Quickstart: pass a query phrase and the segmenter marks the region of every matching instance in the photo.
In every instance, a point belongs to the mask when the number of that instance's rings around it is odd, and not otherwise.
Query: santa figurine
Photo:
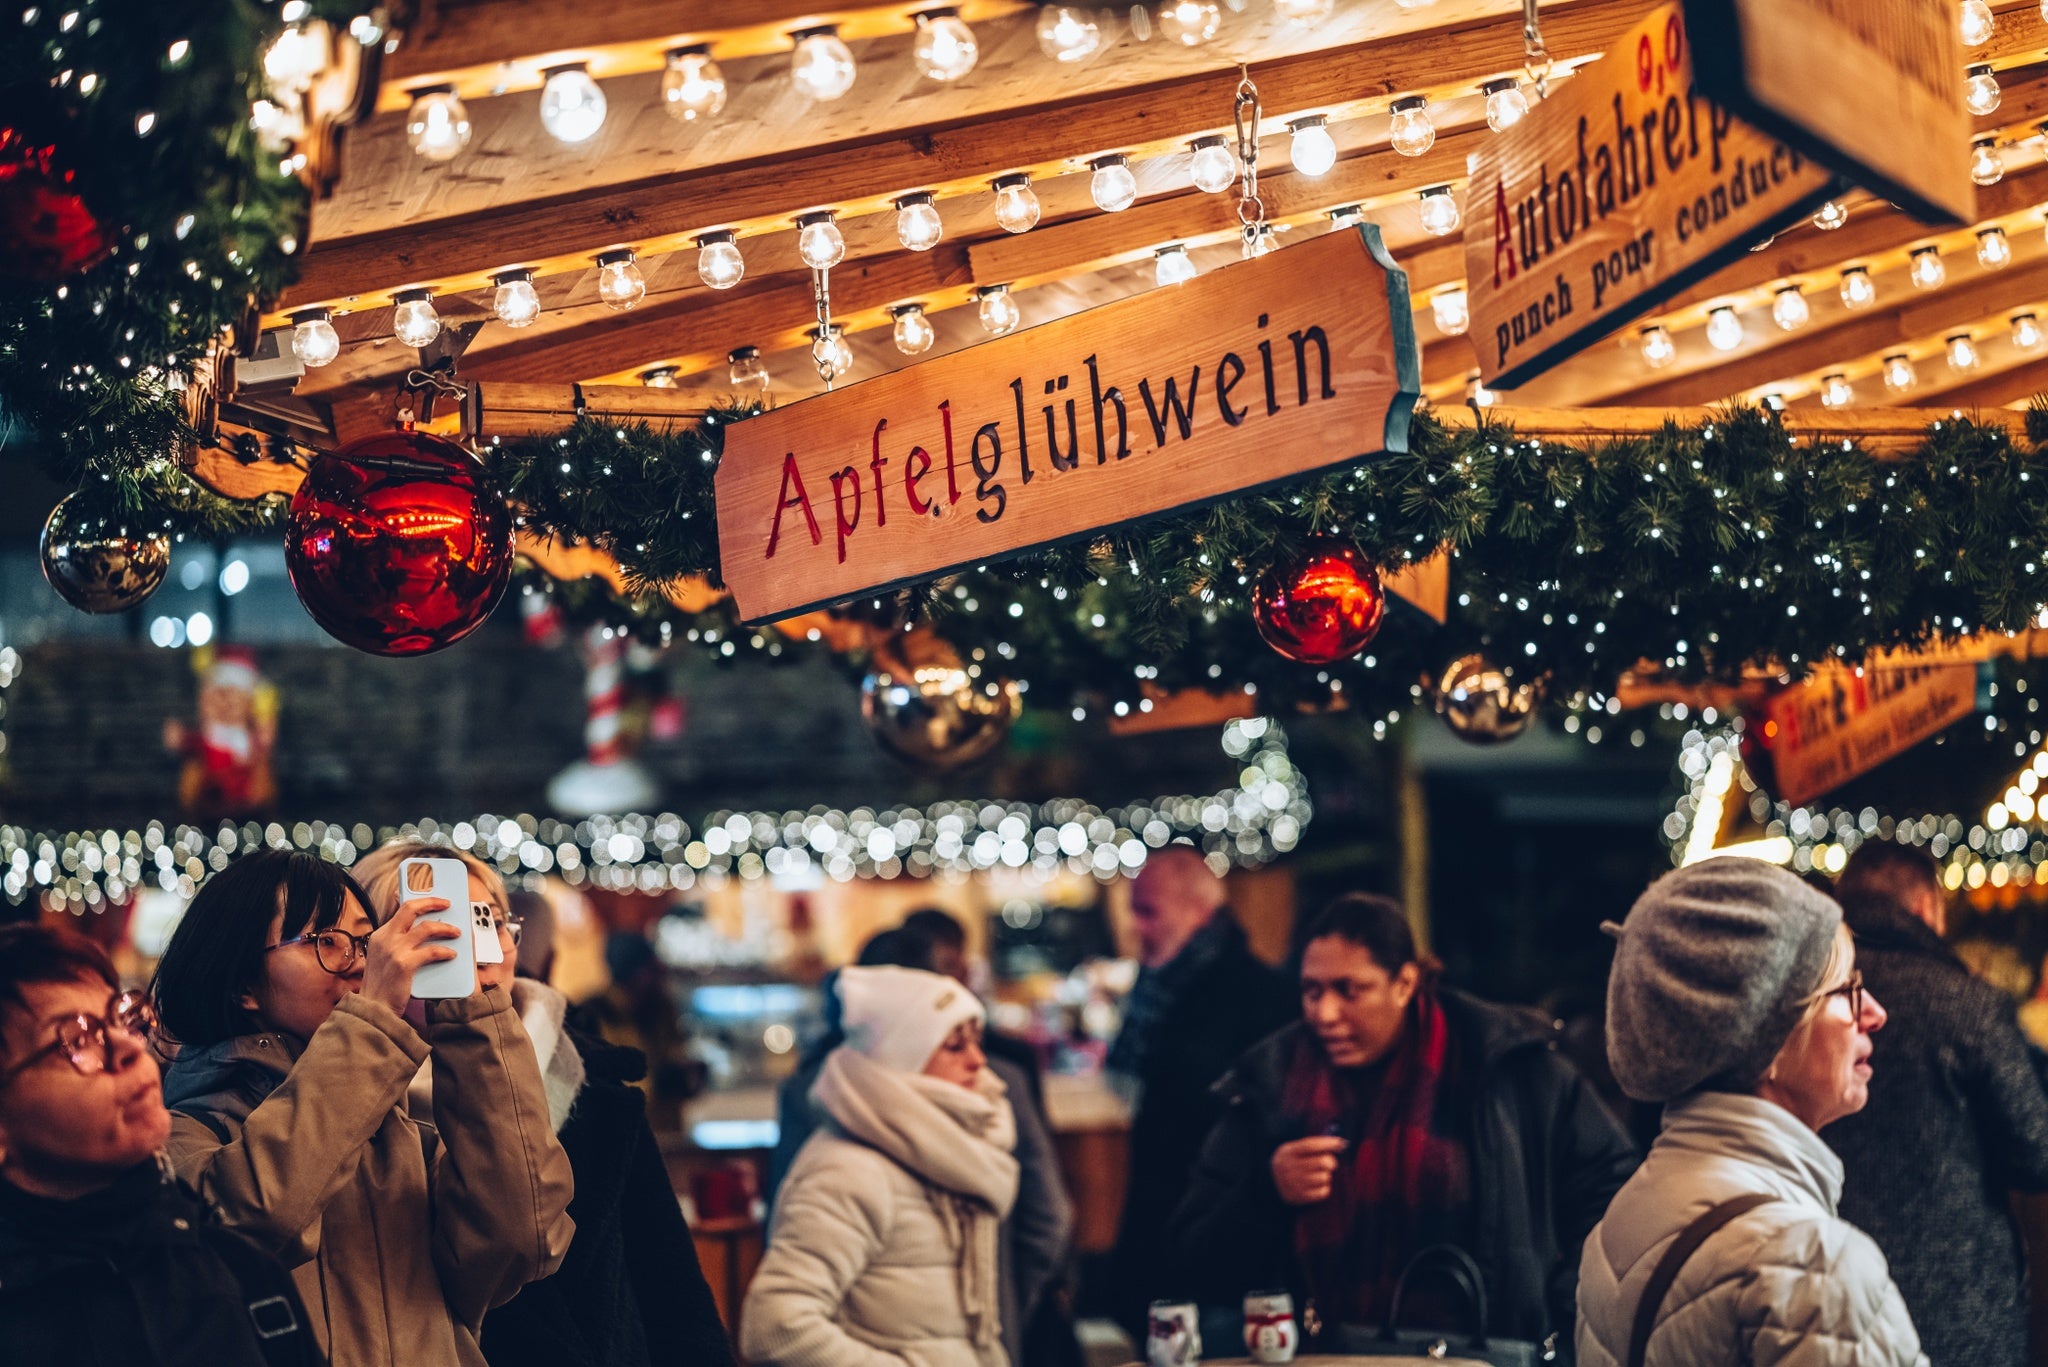
[[[165,723],[166,748],[185,757],[179,784],[182,809],[193,819],[244,819],[266,813],[276,801],[276,786],[271,761],[276,732],[276,691],[259,673],[252,653],[231,647],[221,651],[201,668],[198,701],[199,725],[193,729],[174,719]]]

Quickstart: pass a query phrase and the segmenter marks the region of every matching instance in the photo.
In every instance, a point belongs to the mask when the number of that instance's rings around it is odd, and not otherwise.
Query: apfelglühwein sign
[[[1403,451],[1420,378],[1405,275],[1388,258],[1376,228],[1367,225],[1287,248],[760,414],[728,428],[716,485],[721,573],[744,620],[756,623],[922,579],[1387,450]]]
[[[1980,666],[1967,663],[1888,664],[1867,668],[1831,667],[1773,695],[1749,721],[1770,757],[1776,796],[1796,806],[1812,800],[1939,732],[1977,710]]]
[[[1467,192],[1465,242],[1472,334],[1487,385],[1509,389],[1579,351],[1595,339],[1676,294],[1825,200],[1834,181],[1830,173],[1788,145],[1763,135],[1696,90],[1684,16],[1675,2],[1653,11],[1604,56],[1561,83],[1515,127],[1487,141],[1475,158]]]

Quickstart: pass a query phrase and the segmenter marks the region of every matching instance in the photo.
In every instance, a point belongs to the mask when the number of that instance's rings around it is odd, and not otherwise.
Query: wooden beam
[[[1482,411],[1485,423],[1510,425],[1518,436],[1577,442],[1657,435],[1669,425],[1697,427],[1726,416],[1725,409],[1715,407],[1558,409],[1496,406]],[[1929,426],[1952,418],[1953,407],[1785,411],[1780,417],[1788,434],[1820,440],[1853,440],[1874,452],[1888,453],[1919,447]],[[1475,427],[1482,418],[1470,407],[1441,406],[1430,409],[1431,416],[1453,429]],[[1996,409],[1981,416],[1986,423],[2000,425],[2017,434],[2023,431],[2023,415]]]
[[[2001,372],[1960,381],[1946,386],[1932,384],[1914,396],[1918,405],[1936,401],[1969,411],[2004,407],[2048,392],[2048,360],[2034,360]]]

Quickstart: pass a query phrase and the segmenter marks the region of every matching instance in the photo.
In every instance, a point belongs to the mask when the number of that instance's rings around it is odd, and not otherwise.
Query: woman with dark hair
[[[321,1346],[336,1367],[486,1367],[476,1339],[485,1312],[557,1266],[570,1240],[571,1168],[552,1131],[536,1058],[504,987],[484,986],[471,998],[420,1003],[410,996],[414,971],[455,954],[442,940],[463,933],[419,917],[447,905],[429,897],[407,903],[383,925],[372,926],[362,890],[345,871],[312,855],[264,850],[232,863],[203,885],[162,958],[151,994],[174,1057],[164,1083],[173,1118],[168,1151],[177,1171],[236,1228],[290,1266]],[[436,1081],[432,1126],[415,1124],[404,1106],[408,1084],[430,1057]]]
[[[1180,1255],[1179,1283],[1207,1303],[1231,1306],[1252,1289],[1288,1286],[1327,1345],[1342,1346],[1344,1326],[1380,1326],[1402,1272],[1425,1250],[1449,1243],[1473,1257],[1484,1279],[1490,1334],[1570,1348],[1579,1247],[1637,1161],[1628,1140],[1584,1079],[1558,1052],[1544,1020],[1437,986],[1434,965],[1422,960],[1402,908],[1386,898],[1350,893],[1323,910],[1307,930],[1300,971],[1302,1018],[1254,1047],[1219,1085],[1227,1113],[1211,1133],[1168,1236]],[[1441,1278],[1418,1279],[1404,1303],[1403,1327],[1471,1328],[1471,1309]]]

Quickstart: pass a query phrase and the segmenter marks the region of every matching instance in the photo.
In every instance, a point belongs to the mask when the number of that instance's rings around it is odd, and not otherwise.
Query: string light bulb
[[[341,346],[339,336],[331,321],[332,311],[323,307],[300,309],[290,315],[293,325],[290,347],[294,355],[307,369],[327,366],[338,357]]]
[[[1129,167],[1129,158],[1122,154],[1112,154],[1096,158],[1089,162],[1092,172],[1090,184],[1091,197],[1096,206],[1104,212],[1121,212],[1134,204],[1138,191],[1137,182]]]
[[[1842,409],[1853,403],[1855,395],[1853,387],[1842,372],[1833,372],[1824,377],[1820,393],[1821,404],[1830,409]]]
[[[687,123],[716,116],[727,105],[728,85],[720,67],[711,57],[709,45],[695,44],[670,49],[665,55],[665,67],[660,88],[665,110],[676,120]]]
[[[1045,5],[1040,8],[1036,29],[1036,36],[1041,52],[1062,65],[1074,65],[1085,61],[1099,51],[1103,42],[1101,27],[1089,9],[1071,5]]]
[[[1996,136],[1986,136],[1973,140],[1970,164],[1970,175],[1976,186],[1987,187],[1997,184],[2004,177],[2004,165],[1998,152]]]
[[[1041,211],[1040,202],[1031,187],[1031,177],[1026,173],[1015,173],[997,178],[991,183],[995,194],[995,217],[1000,226],[1012,233],[1028,232],[1039,220]]]
[[[1209,135],[1193,139],[1189,144],[1192,154],[1190,173],[1193,184],[1199,189],[1209,193],[1219,193],[1229,188],[1238,178],[1238,160],[1221,135]]]
[[[915,251],[929,251],[943,239],[943,224],[935,204],[935,196],[930,192],[914,192],[895,199],[893,203],[897,211],[896,230],[899,241],[905,248]]]
[[[1980,266],[1988,270],[2001,270],[2012,264],[2013,258],[2011,243],[2001,227],[1993,226],[1979,230],[1977,234],[1976,258]]]
[[[914,356],[928,351],[936,342],[936,331],[920,303],[907,303],[890,309],[895,321],[893,333],[894,344],[901,353]]]
[[[1719,351],[1733,351],[1745,341],[1745,331],[1738,315],[1733,307],[1724,305],[1711,309],[1704,333],[1710,346]]]
[[[596,259],[599,267],[598,290],[601,301],[610,309],[620,312],[629,311],[644,298],[646,291],[645,277],[638,266],[636,253],[629,247],[602,252]]]
[[[2002,92],[1993,67],[1988,63],[1977,63],[1966,67],[1965,105],[1972,114],[1983,116],[1995,112],[2002,101]]]
[[[1431,298],[1431,308],[1436,327],[1447,336],[1466,335],[1470,324],[1469,300],[1466,290],[1460,285],[1437,291]]]
[[[1337,158],[1337,147],[1327,127],[1327,116],[1312,115],[1290,121],[1287,125],[1290,135],[1290,162],[1295,170],[1308,177],[1322,176],[1333,167]]]
[[[1978,47],[1989,41],[1995,30],[1995,16],[1985,0],[1962,0],[1959,9],[1959,31],[1962,44],[1966,47]]]
[[[1220,6],[1212,0],[1167,0],[1160,8],[1158,22],[1161,33],[1167,38],[1184,46],[1195,47],[1214,39],[1220,29],[1222,18]]]
[[[393,330],[397,340],[406,346],[417,349],[430,346],[441,333],[441,321],[433,306],[431,290],[422,288],[400,290],[394,296]]]
[[[1807,325],[1811,318],[1811,311],[1800,287],[1796,284],[1782,286],[1774,292],[1772,308],[1772,320],[1779,329],[1788,332],[1796,331]]]
[[[836,213],[831,210],[818,210],[799,215],[796,220],[799,231],[799,254],[805,265],[814,270],[828,270],[844,260],[846,252],[845,240],[835,221]]]
[[[1905,353],[1895,353],[1884,356],[1882,363],[1882,374],[1884,387],[1889,393],[1900,394],[1908,392],[1918,385],[1917,371],[1909,355]]]
[[[814,360],[821,365],[830,369],[835,380],[844,376],[851,370],[854,358],[841,324],[826,324],[806,330],[806,334],[812,341],[812,352]]]
[[[1946,269],[1938,246],[1926,246],[1914,250],[1911,255],[1910,278],[1913,285],[1920,290],[1929,291],[1939,288],[1946,281]]]
[[[1946,361],[1951,371],[1961,374],[1975,370],[1980,365],[1981,357],[1973,338],[1967,331],[1950,335],[1945,340]]]
[[[1335,0],[1274,0],[1274,11],[1282,21],[1304,28],[1311,28],[1325,19],[1335,10]]]
[[[1155,254],[1155,281],[1160,287],[1183,283],[1194,278],[1197,271],[1183,244],[1175,243],[1158,248]]]
[[[1440,237],[1451,235],[1459,230],[1462,220],[1458,205],[1450,185],[1440,185],[1426,188],[1419,192],[1421,225],[1432,235]]]
[[[745,345],[734,349],[728,353],[728,372],[731,385],[735,388],[744,390],[751,389],[765,393],[770,386],[770,378],[757,346]]]
[[[1395,151],[1405,156],[1420,157],[1434,145],[1436,132],[1428,110],[1428,100],[1419,94],[1396,99],[1390,107],[1390,143]]]
[[[913,60],[921,74],[941,82],[953,82],[973,71],[979,56],[978,43],[969,27],[951,6],[915,13],[916,35],[913,46]]]
[[[1468,379],[1467,390],[1467,403],[1478,408],[1491,408],[1498,402],[1497,393],[1484,385],[1482,377],[1475,374]]]
[[[2010,340],[2012,347],[2017,350],[2030,353],[2041,348],[2044,341],[2044,331],[2034,312],[2023,312],[2013,316],[2010,322],[2011,329]]]
[[[794,44],[791,63],[791,79],[798,91],[815,101],[825,102],[841,98],[852,88],[856,78],[856,65],[851,49],[839,36],[837,25],[824,25],[794,32],[790,35]]]
[[[545,130],[558,141],[571,145],[584,142],[597,133],[605,121],[608,104],[604,94],[582,63],[546,68],[540,103],[540,119]]]
[[[1338,229],[1358,226],[1365,221],[1363,205],[1353,204],[1332,209],[1327,213],[1333,227]]]
[[[1848,222],[1849,212],[1846,206],[1832,199],[1823,204],[1812,217],[1813,226],[1822,231],[1832,231],[1840,229]]]
[[[508,327],[521,328],[531,325],[540,316],[541,304],[534,282],[534,272],[530,269],[512,269],[494,274],[493,315]]]
[[[1654,324],[1642,328],[1639,334],[1639,341],[1642,358],[1646,365],[1653,369],[1664,369],[1676,361],[1677,347],[1667,328]]]
[[[1481,87],[1486,103],[1486,122],[1493,132],[1502,132],[1520,122],[1529,112],[1529,103],[1517,80],[1513,78],[1502,78],[1485,82]]]
[[[1843,271],[1840,278],[1839,293],[1845,308],[1852,311],[1860,311],[1870,307],[1877,301],[1877,289],[1867,268],[1863,266],[1854,266]]]
[[[414,152],[427,161],[437,163],[449,161],[467,147],[472,137],[472,126],[465,107],[452,86],[441,85],[427,87],[414,91],[407,117],[406,132],[409,144]]]
[[[677,388],[678,368],[671,364],[652,368],[641,373],[639,377],[644,388],[671,389]]]
[[[1017,328],[1022,321],[1020,308],[1009,292],[1008,284],[981,286],[974,292],[979,303],[978,312],[980,321],[985,330],[994,335],[1002,335]]]
[[[744,262],[734,231],[721,229],[700,234],[695,239],[698,249],[697,271],[702,282],[713,289],[729,289],[739,285],[744,275]]]

